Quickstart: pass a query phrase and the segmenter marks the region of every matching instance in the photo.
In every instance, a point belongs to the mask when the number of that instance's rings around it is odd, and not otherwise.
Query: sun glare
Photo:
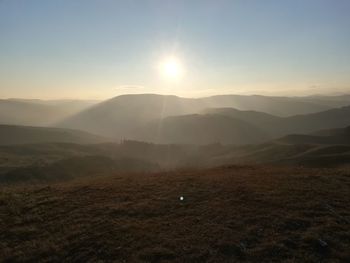
[[[170,57],[163,60],[160,65],[160,73],[165,77],[169,79],[173,79],[176,80],[180,79],[183,75],[184,71],[182,64],[179,59],[178,59],[175,57]]]

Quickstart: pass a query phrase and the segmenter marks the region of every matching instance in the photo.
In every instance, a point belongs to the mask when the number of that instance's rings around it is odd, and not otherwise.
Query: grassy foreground
[[[350,262],[350,171],[258,166],[232,166],[205,170],[181,171],[152,174],[129,174],[57,184],[26,187],[2,187],[0,195],[0,261],[7,262],[208,262]]]

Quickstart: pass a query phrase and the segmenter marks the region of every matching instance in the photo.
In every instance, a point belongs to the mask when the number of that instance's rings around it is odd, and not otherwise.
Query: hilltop
[[[5,262],[21,262],[25,261],[42,262],[82,262],[91,261],[98,262],[219,262],[349,262],[350,233],[349,229],[350,213],[348,208],[350,180],[349,171],[332,169],[275,168],[267,166],[230,166],[206,170],[186,170],[169,172],[133,174],[117,173],[111,176],[73,181],[69,183],[20,187],[3,188],[0,194],[0,258]]]

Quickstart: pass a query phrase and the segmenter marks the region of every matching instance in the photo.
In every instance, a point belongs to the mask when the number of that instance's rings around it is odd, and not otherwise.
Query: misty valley
[[[0,101],[2,123],[8,123],[0,125],[0,182],[36,182],[57,181],[98,174],[110,174],[114,172],[124,172],[163,171],[171,169],[206,168],[228,165],[258,164],[303,166],[312,167],[348,167],[350,154],[350,106],[343,106],[350,102],[350,97],[343,96],[335,97],[318,96],[289,98],[285,97],[245,96],[237,96],[231,95],[194,99],[160,95],[146,94],[142,95],[125,95],[87,106],[88,102],[67,101],[57,102],[54,107],[48,102],[42,102],[7,100]],[[48,118],[47,114],[51,115],[51,125],[44,126]],[[21,116],[28,116],[25,121],[21,120]],[[69,108],[76,110],[68,113]],[[61,116],[65,108],[66,114]]]

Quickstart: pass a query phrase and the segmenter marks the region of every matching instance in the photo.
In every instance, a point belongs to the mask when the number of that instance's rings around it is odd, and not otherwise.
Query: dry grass
[[[199,262],[350,262],[350,175],[347,171],[255,166],[234,166],[206,170],[170,172],[154,174],[129,174],[47,186],[23,187],[14,187],[2,189],[0,196],[0,260],[6,262]],[[184,201],[179,200],[179,196],[184,196]]]

